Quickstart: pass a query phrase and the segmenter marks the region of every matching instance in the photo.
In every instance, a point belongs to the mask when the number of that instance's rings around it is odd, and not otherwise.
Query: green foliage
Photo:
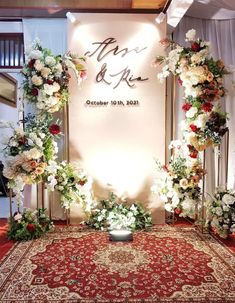
[[[107,199],[100,200],[98,204],[98,208],[92,211],[90,217],[85,223],[89,226],[96,229],[105,230],[121,229],[138,230],[146,229],[152,226],[152,220],[151,216],[140,204],[136,203],[129,205],[125,202],[121,202],[117,200],[117,196],[110,192],[109,198]]]
[[[9,228],[7,234],[8,238],[12,240],[20,241],[25,240],[30,240],[41,237],[44,234],[53,228],[53,224],[45,213],[45,209],[39,209],[38,211],[34,211],[30,209],[25,209],[23,213],[24,214],[16,213],[15,213],[13,218],[9,220]]]

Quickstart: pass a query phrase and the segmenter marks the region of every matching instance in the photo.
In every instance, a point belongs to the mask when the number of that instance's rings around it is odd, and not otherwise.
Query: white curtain
[[[226,66],[235,66],[235,19],[229,20],[210,20],[194,18],[185,16],[181,21],[174,32],[173,37],[174,41],[175,41],[182,45],[186,45],[185,38],[185,33],[189,30],[193,28],[197,31],[197,36],[211,43],[211,55],[216,59],[222,59]],[[235,72],[225,76],[225,88],[227,89],[227,93],[225,97],[222,101],[222,107],[229,115],[229,120],[227,124],[229,128],[229,147],[228,180],[228,188],[235,188],[235,85],[234,87],[235,79]],[[213,155],[214,151],[212,149],[211,152],[207,154],[207,191],[213,191],[216,183],[214,176],[214,172],[216,167]],[[176,100],[176,127],[177,131],[176,134],[177,138],[181,138],[181,133],[179,123],[184,117],[184,114],[181,108],[183,100],[183,92],[177,85]],[[221,154],[222,158],[222,167],[220,173],[220,186],[225,182],[225,174],[226,170],[225,159],[225,144],[222,144],[221,148],[222,148]]]
[[[42,43],[42,46],[51,50],[53,54],[57,55],[58,54],[64,54],[67,50],[67,19],[53,19],[55,18],[47,19],[34,18],[32,19],[23,19],[24,46],[25,44],[26,48],[35,38],[39,38]]]
[[[53,19],[55,18],[48,19],[35,18],[31,19],[23,19],[23,23],[24,43],[26,49],[32,42],[35,38],[39,38],[41,42],[42,47],[50,49],[54,55],[63,54],[67,52],[67,19]],[[53,195],[53,198],[51,198],[52,214],[52,219],[64,219],[64,212],[58,202],[59,198],[57,195]],[[35,188],[30,186],[26,186],[25,191],[25,199],[24,204],[30,207],[36,208],[36,193]],[[62,156],[64,143],[63,138],[58,143],[60,152],[59,159]],[[33,107],[28,106],[25,110],[26,114],[33,111]],[[45,192],[45,203],[48,208],[48,196]],[[56,117],[62,119],[64,115],[56,115]]]

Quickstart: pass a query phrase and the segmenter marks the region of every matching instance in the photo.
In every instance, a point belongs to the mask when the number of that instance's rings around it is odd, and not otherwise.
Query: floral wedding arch
[[[223,76],[228,73],[222,60],[216,60],[210,56],[209,47],[209,42],[204,41],[196,37],[196,32],[193,28],[186,33],[186,40],[191,45],[184,47],[166,38],[160,41],[163,46],[171,48],[167,57],[157,56],[155,64],[163,64],[162,72],[158,74],[158,79],[162,81],[171,74],[178,76],[178,82],[184,89],[184,101],[182,105],[182,109],[185,113],[185,117],[182,123],[183,141],[172,141],[169,147],[173,150],[171,159],[169,163],[165,165],[158,164],[158,169],[159,175],[152,188],[153,192],[158,193],[160,197],[165,203],[166,210],[177,213],[181,216],[195,218],[195,212],[200,206],[200,202],[203,198],[202,193],[201,181],[206,172],[203,167],[200,152],[211,146],[216,146],[221,143],[221,139],[228,130],[225,123],[228,119],[228,114],[222,110],[219,104],[220,98],[224,96],[226,90],[223,85]],[[231,233],[235,232],[235,192],[223,188],[219,188],[211,199],[208,200],[206,205],[207,213],[207,220],[206,224],[212,226],[215,232],[224,237]]]

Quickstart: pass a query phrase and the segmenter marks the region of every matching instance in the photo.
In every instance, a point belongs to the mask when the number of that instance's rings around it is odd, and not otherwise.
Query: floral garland
[[[226,239],[230,233],[235,233],[235,191],[229,190],[222,188],[218,188],[214,194],[211,199],[207,201],[207,223],[206,221],[207,226],[212,227],[213,231],[221,237]]]
[[[117,196],[112,193],[111,192],[109,198],[98,202],[97,208],[92,209],[89,219],[85,223],[89,226],[96,229],[103,230],[117,230],[121,229],[136,230],[144,229],[148,228],[152,226],[152,222],[151,215],[145,211],[143,207],[136,203],[129,205],[121,201],[121,203],[118,201]]]
[[[46,112],[51,113],[58,111],[68,102],[69,96],[68,87],[70,76],[68,69],[72,67],[77,77],[78,83],[87,78],[86,77],[86,70],[84,65],[85,57],[80,57],[70,54],[62,56],[60,55],[54,56],[49,49],[43,48],[37,39],[33,43],[31,48],[26,52],[26,63],[23,68],[22,72],[25,78],[23,83],[24,95],[29,102],[35,104],[38,111],[44,113]]]
[[[25,125],[25,129],[21,127],[15,128],[10,124],[13,133],[10,137],[4,149],[6,158],[6,161],[3,173],[5,177],[10,180],[8,186],[13,189],[16,196],[17,203],[22,205],[22,197],[23,199],[22,190],[25,184],[29,184],[41,182],[45,177],[45,170],[48,164],[48,161],[55,159],[58,149],[55,139],[60,133],[60,128],[58,124],[52,122],[52,118],[48,117],[47,119],[29,115],[22,121]]]
[[[162,81],[171,74],[178,76],[178,83],[184,87],[185,99],[181,109],[185,112],[185,118],[182,122],[183,138],[185,143],[182,154],[175,155],[176,147],[174,150],[174,154],[169,164],[164,166],[158,165],[158,169],[160,177],[153,187],[153,191],[159,194],[163,201],[165,201],[165,206],[168,211],[174,211],[182,216],[188,216],[194,219],[195,205],[199,203],[201,195],[200,181],[205,173],[202,168],[199,158],[199,153],[210,146],[214,146],[219,144],[223,135],[227,132],[228,128],[226,127],[227,113],[222,111],[216,102],[225,95],[225,89],[223,85],[223,75],[227,73],[224,64],[221,60],[215,60],[209,56],[209,43],[196,37],[196,32],[193,28],[186,33],[186,41],[190,43],[190,47],[183,47],[172,41],[166,38],[160,41],[163,46],[171,48],[167,57],[161,56],[157,56],[155,64],[164,64],[162,71],[158,75],[159,80]]]
[[[58,151],[57,144],[55,140],[61,133],[59,122],[54,123],[51,114],[61,109],[68,101],[69,94],[68,87],[70,77],[69,68],[74,71],[79,85],[86,77],[85,58],[69,53],[65,55],[54,56],[49,49],[43,48],[38,40],[35,40],[26,53],[26,63],[22,71],[24,78],[23,84],[24,98],[34,105],[36,109],[35,117],[30,115],[22,121],[23,125],[21,128],[14,128],[11,123],[2,123],[2,127],[8,127],[12,128],[13,132],[5,146],[5,154],[6,158],[5,165],[4,174],[9,180],[8,186],[13,189],[18,205],[22,204],[23,196],[22,192],[25,184],[37,183],[44,181],[51,190],[57,189],[61,194],[61,205],[67,209],[73,201],[82,201],[87,206],[84,208],[90,208],[91,198],[88,194],[87,186],[82,187],[81,182],[88,183],[86,175],[81,173],[81,168],[77,171],[73,166],[64,162],[60,163],[55,162]]]
[[[61,204],[64,209],[69,209],[72,203],[77,203],[81,204],[86,212],[90,212],[92,202],[91,189],[91,179],[85,174],[84,170],[79,167],[76,167],[70,163],[67,163],[64,161],[60,163],[53,161],[49,161],[49,165],[46,169],[47,173],[47,177],[46,184],[47,182],[47,187],[50,191],[54,191],[54,189],[58,190],[61,195]]]
[[[41,209],[33,211],[34,210],[28,209],[24,209],[24,210],[23,214],[19,213],[20,212],[15,213],[12,219],[10,219],[9,224],[9,229],[7,235],[9,239],[14,240],[29,240],[33,239],[38,238],[53,228],[53,224],[45,213],[45,209]]]
[[[170,212],[174,212],[183,217],[195,218],[196,204],[199,208],[199,204],[201,196],[201,190],[199,184],[202,178],[205,173],[199,160],[194,160],[187,156],[187,144],[181,142],[179,140],[171,142],[170,149],[174,149],[174,152],[170,162],[166,165],[162,165],[157,161],[158,171],[158,176],[156,179],[154,184],[151,189],[153,193],[158,193],[162,201],[165,202],[165,209]]]
[[[196,39],[196,31],[193,29],[186,33],[186,41],[190,42],[190,47],[183,47],[168,39],[164,39],[160,42],[165,46],[174,48],[169,52],[168,57],[159,56],[155,59],[157,64],[165,63],[162,72],[157,75],[160,81],[171,74],[178,76],[178,81],[185,89],[185,101],[182,108],[185,113],[185,120],[182,126],[184,132],[184,136],[189,145],[189,153],[193,158],[197,157],[198,151],[201,151],[212,145],[217,145],[221,142],[221,137],[225,134],[228,129],[225,125],[227,120],[227,113],[223,112],[218,105],[214,103],[226,94],[223,85],[223,75],[227,73],[224,64],[221,60],[215,60],[209,56],[209,43],[200,39]]]

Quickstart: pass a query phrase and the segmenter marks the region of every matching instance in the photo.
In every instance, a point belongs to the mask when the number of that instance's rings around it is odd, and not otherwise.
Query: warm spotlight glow
[[[76,20],[75,16],[70,12],[68,12],[67,11],[66,16],[70,21],[72,23],[74,23]]]
[[[129,200],[140,201],[148,207],[149,203],[156,198],[151,195],[150,188],[154,179],[155,164],[154,157],[164,163],[165,149],[165,89],[164,84],[159,83],[156,78],[156,70],[150,65],[157,54],[163,54],[163,48],[159,45],[158,41],[165,36],[165,23],[156,25],[155,20],[156,15],[94,14],[75,14],[76,19],[80,22],[79,26],[75,26],[69,23],[69,49],[75,53],[87,54],[88,79],[82,83],[82,89],[78,89],[76,85],[76,79],[72,78],[70,84],[70,92],[71,102],[69,106],[69,143],[70,161],[80,160],[88,174],[94,179],[93,186],[94,196],[103,198],[110,190],[120,198],[125,197]],[[161,208],[160,202],[156,207]]]

